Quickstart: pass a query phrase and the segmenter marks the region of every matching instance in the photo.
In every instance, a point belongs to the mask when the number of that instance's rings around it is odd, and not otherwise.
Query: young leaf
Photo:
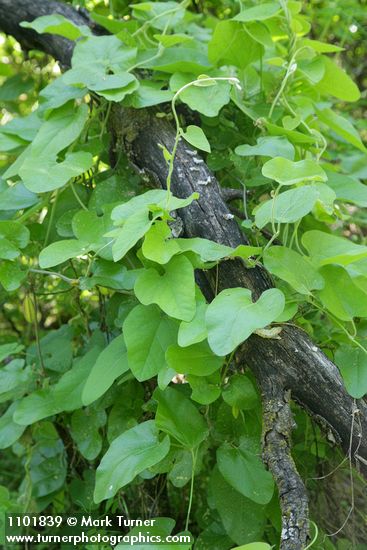
[[[188,87],[179,93],[179,99],[193,110],[197,111],[208,117],[214,117],[218,115],[223,106],[229,103],[230,99],[231,84],[227,81],[204,80],[206,81]],[[175,92],[196,79],[195,75],[187,75],[183,73],[174,73],[170,80],[170,88]],[[202,78],[208,78],[205,74]],[[200,80],[199,76],[196,80]]]
[[[256,303],[252,302],[251,293],[248,289],[240,288],[225,289],[217,295],[208,307],[206,317],[206,321],[208,333],[208,341],[211,348],[216,355],[223,356],[232,352],[238,345],[244,341],[256,330],[265,327],[271,323],[280,315],[284,308],[285,301],[283,293],[277,289],[271,289],[264,291]]]
[[[153,420],[149,420],[140,424],[125,432],[115,439],[102,459],[96,471],[96,484],[94,494],[94,501],[98,503],[114,496],[119,489],[130,483],[141,472],[157,463],[167,455],[170,445],[169,437],[167,435],[161,442],[158,437],[158,431]]]
[[[210,153],[211,151],[210,145],[203,131],[199,126],[190,125],[186,128],[186,132],[181,133],[182,137],[189,143],[195,147],[199,149]]]

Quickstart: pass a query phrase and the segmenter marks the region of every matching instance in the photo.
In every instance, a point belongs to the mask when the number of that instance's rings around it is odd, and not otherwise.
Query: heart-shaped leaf
[[[208,307],[206,315],[206,321],[208,332],[208,341],[211,348],[217,355],[222,356],[232,352],[238,345],[244,341],[256,330],[265,327],[271,323],[282,313],[285,303],[284,295],[279,289],[271,289],[264,291],[256,303],[252,302],[251,293],[248,289],[240,288],[233,288],[221,291]]]

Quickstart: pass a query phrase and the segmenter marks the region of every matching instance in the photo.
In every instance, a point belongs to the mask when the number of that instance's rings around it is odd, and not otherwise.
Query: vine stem
[[[60,278],[66,282],[74,286],[78,283],[78,279],[73,279],[66,276],[57,272],[53,272],[51,271],[40,269],[30,268],[29,271],[33,273],[42,274]]]
[[[175,104],[181,93],[192,86],[197,86],[207,82],[209,86],[212,82],[226,81],[240,88],[239,80],[235,77],[202,77],[204,78],[199,78],[188,83],[181,87],[174,95],[171,102],[171,108],[174,118],[176,127],[176,131],[173,149],[170,155],[168,173],[166,180],[166,185],[168,193],[167,200],[167,209],[169,208],[170,190],[175,157],[179,141],[182,134],[182,130],[177,113]]]
[[[306,46],[301,46],[303,47],[297,49],[292,56],[288,64],[287,70],[280,87],[273,101],[269,111],[268,118],[271,119],[275,108],[278,102],[284,91],[290,77],[296,70],[297,68],[296,60],[297,56],[302,50],[306,49]]]
[[[189,524],[192,505],[194,488],[194,482],[196,465],[197,453],[197,449],[193,450],[191,450],[192,460],[192,471],[190,489],[189,503],[188,506],[186,519],[185,526],[185,531],[188,531],[188,528]]]

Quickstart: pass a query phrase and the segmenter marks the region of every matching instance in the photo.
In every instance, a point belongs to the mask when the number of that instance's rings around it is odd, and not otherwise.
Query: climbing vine
[[[252,372],[236,360],[236,352],[254,333],[263,339],[282,339],[282,329],[291,323],[301,327],[339,368],[346,390],[355,401],[367,394],[367,257],[365,208],[367,204],[365,126],[353,102],[364,103],[356,84],[343,68],[344,43],[311,32],[318,15],[297,1],[252,2],[167,2],[86,2],[91,24],[80,25],[57,12],[19,23],[24,32],[50,33],[75,42],[70,67],[62,66],[35,49],[23,54],[14,39],[3,37],[0,98],[4,105],[0,137],[0,294],[2,305],[0,347],[0,447],[3,451],[0,511],[44,512],[123,512],[129,517],[161,517],[161,533],[191,532],[196,548],[264,550],[277,547],[282,533],[278,489],[261,459],[261,398]],[[165,165],[165,188],[158,188],[151,174],[135,171],[119,140],[111,138],[112,119],[117,106],[127,114],[146,109],[175,126],[174,144],[156,143]],[[244,243],[235,247],[198,236],[188,237],[179,223],[182,212],[200,202],[202,189],[209,189],[216,177],[229,207],[222,217],[223,226],[235,219],[241,226]],[[302,409],[295,405],[294,460],[311,493],[320,490],[315,479],[344,459]],[[275,285],[256,296],[248,287],[218,288],[218,265],[238,260],[250,270],[267,269]],[[172,190],[172,173],[180,173],[179,147],[189,153],[192,173],[205,162],[214,175],[197,181],[197,190],[188,196],[175,196]],[[348,549],[349,532],[333,537],[315,508],[310,512],[314,527],[307,548]],[[196,276],[199,272],[217,277],[212,296],[206,295]],[[352,500],[343,511],[346,516],[355,505]],[[350,491],[359,481],[351,476]]]

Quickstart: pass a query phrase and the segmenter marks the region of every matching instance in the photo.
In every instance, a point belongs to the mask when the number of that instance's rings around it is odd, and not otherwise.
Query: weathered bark
[[[300,550],[304,547],[308,531],[307,508],[307,495],[292,460],[290,439],[292,424],[288,392],[325,428],[333,433],[335,439],[365,475],[367,475],[367,439],[361,436],[367,433],[367,407],[364,401],[359,401],[356,413],[355,402],[345,391],[338,369],[313,343],[301,329],[288,325],[283,327],[279,340],[251,336],[239,351],[238,358],[252,369],[262,391],[264,412],[264,458],[277,483],[281,500],[283,524],[281,550]],[[177,151],[171,189],[176,196],[186,197],[196,190],[200,193],[200,199],[179,212],[186,236],[200,236],[234,247],[247,241],[224,202],[217,180],[192,148],[181,142]],[[116,105],[111,113],[110,122],[116,148],[123,147],[132,163],[147,174],[157,185],[165,187],[167,168],[159,144],[165,145],[171,151],[175,133],[168,120],[156,117],[153,110],[129,110]],[[73,43],[61,37],[48,35],[41,35],[19,27],[19,22],[52,13],[61,13],[78,24],[86,24],[93,27],[86,14],[78,12],[68,5],[46,0],[0,0],[0,29],[16,37],[25,49],[38,48],[52,55],[65,66],[70,65]],[[261,266],[249,269],[242,260],[229,260],[220,264],[217,270],[198,274],[198,281],[209,300],[217,289],[242,286],[251,289],[255,298],[272,285],[271,278]],[[358,422],[351,421],[358,414]],[[353,455],[358,448],[358,456]]]
[[[46,33],[40,34],[32,30],[18,26],[23,21],[32,21],[38,17],[53,14],[60,14],[74,22],[78,26],[85,25],[89,26],[94,32],[99,34],[104,31],[90,19],[87,12],[82,9],[78,10],[69,5],[52,0],[1,0],[0,5],[0,27],[2,31],[16,38],[25,50],[38,49],[49,54],[59,61],[65,67],[69,66],[74,46],[73,42],[63,37]]]

